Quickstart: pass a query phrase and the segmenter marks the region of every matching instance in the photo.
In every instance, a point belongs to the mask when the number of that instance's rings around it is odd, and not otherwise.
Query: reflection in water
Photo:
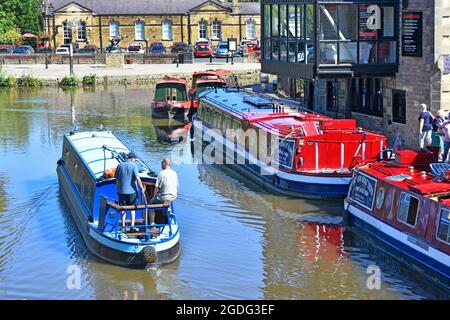
[[[237,176],[230,169],[222,170],[212,166],[189,164],[175,164],[174,169],[179,173],[180,191],[175,207],[182,234],[182,249],[180,258],[170,265],[146,270],[132,270],[110,265],[92,255],[86,247],[68,209],[60,197],[55,167],[61,152],[62,135],[77,126],[83,129],[92,129],[101,125],[116,132],[141,154],[153,168],[158,170],[161,158],[171,156],[175,148],[189,144],[185,124],[152,122],[150,108],[152,93],[147,87],[129,86],[64,90],[56,88],[0,90],[0,298],[119,299],[191,299],[336,298],[380,298],[385,299],[434,297],[417,289],[419,284],[402,276],[403,267],[393,269],[383,264],[383,285],[381,290],[371,291],[366,288],[366,267],[379,262],[369,244],[359,241],[357,237],[342,228],[341,202],[305,201],[271,195]],[[68,268],[74,265],[81,270],[81,287],[78,291],[67,288]],[[166,143],[178,140],[183,136],[181,143]]]

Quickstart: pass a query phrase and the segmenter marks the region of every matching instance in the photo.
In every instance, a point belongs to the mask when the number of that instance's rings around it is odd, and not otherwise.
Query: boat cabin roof
[[[437,163],[437,154],[430,152],[424,152],[409,150],[400,150],[396,152],[396,159],[393,161],[381,161],[372,163],[360,169],[361,172],[372,176],[379,180],[385,181],[402,189],[408,190],[427,197],[434,197],[441,198],[446,205],[450,205],[450,197],[444,197],[450,195],[450,181],[445,179],[445,174],[450,165],[443,163]]]
[[[164,84],[176,84],[187,85],[187,80],[178,78],[164,78],[166,79],[159,80],[156,84],[156,86]]]
[[[75,151],[80,157],[82,161],[88,170],[95,179],[99,179],[103,174],[105,169],[114,168],[121,162],[116,155],[121,153],[126,154],[132,151],[116,136],[116,135],[109,131],[87,131],[83,132],[72,132],[65,135],[65,137],[70,143]],[[146,172],[150,171],[149,169],[142,160],[138,159],[138,162]]]

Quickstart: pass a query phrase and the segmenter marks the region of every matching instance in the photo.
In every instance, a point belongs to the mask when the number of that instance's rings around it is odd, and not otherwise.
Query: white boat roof
[[[122,152],[126,154],[132,151],[115,135],[110,131],[92,131],[76,132],[76,131],[70,134],[66,134],[66,138],[71,142],[75,150],[80,156],[91,172],[96,178],[100,178],[103,175],[104,169],[115,168],[121,162],[112,156],[112,151]],[[143,162],[144,170],[148,170],[147,166]],[[103,146],[107,148],[104,152]],[[106,166],[105,163],[105,157],[106,159]]]

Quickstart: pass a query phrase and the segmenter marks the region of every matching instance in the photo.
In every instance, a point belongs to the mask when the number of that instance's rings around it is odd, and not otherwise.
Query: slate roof
[[[52,3],[55,11],[56,11],[71,3],[74,3],[92,11],[98,15],[124,15],[169,14],[185,14],[194,8],[208,1],[209,0],[190,0],[186,1],[180,0],[49,0],[49,3]],[[241,14],[259,14],[260,10],[260,3],[239,3]],[[231,3],[224,3],[217,1],[211,1],[223,7],[231,8]]]

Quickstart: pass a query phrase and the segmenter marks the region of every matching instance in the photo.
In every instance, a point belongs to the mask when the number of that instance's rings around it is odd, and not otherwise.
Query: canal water
[[[65,90],[50,87],[37,90],[0,89],[0,299],[424,299],[436,297],[433,289],[406,268],[382,253],[361,234],[350,231],[343,226],[342,202],[306,201],[272,195],[247,182],[226,168],[192,163],[186,135],[179,144],[169,142],[183,136],[183,129],[172,123],[152,121],[149,106],[153,92],[144,86]],[[93,129],[101,124],[119,134],[158,171],[160,159],[176,155],[185,160],[173,167],[178,172],[181,186],[175,208],[180,226],[182,243],[180,257],[175,263],[146,270],[132,270],[108,264],[97,258],[88,251],[60,194],[55,168],[61,153],[62,138],[75,124],[84,129]],[[380,286],[371,276],[377,274],[380,269]],[[73,275],[80,275],[80,282],[74,281]]]

